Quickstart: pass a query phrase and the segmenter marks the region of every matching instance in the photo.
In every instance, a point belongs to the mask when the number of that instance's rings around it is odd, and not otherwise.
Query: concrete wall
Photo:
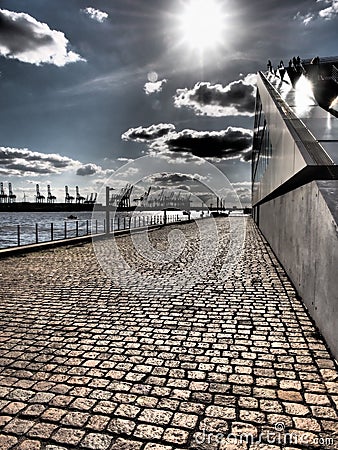
[[[328,196],[338,200],[338,180],[328,182],[322,181],[314,181],[297,189],[259,206],[259,227],[291,279],[328,344],[334,356],[338,360],[338,219],[338,205],[328,201]]]
[[[297,140],[291,132],[285,121],[281,115],[276,105],[261,78],[258,75],[257,85],[260,95],[263,109],[270,134],[270,138],[273,149],[272,155],[265,173],[259,182],[255,182],[253,192],[253,197],[252,202],[254,204],[260,201],[273,191],[278,188],[292,177],[303,169],[308,164],[314,164],[313,160],[309,157],[305,160],[301,151],[302,144],[299,138]]]

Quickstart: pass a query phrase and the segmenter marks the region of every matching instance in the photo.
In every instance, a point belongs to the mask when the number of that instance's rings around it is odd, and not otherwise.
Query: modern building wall
[[[320,108],[313,97],[305,109],[294,103],[296,98],[291,85],[285,86],[281,79],[258,73],[255,127],[253,146],[253,216],[264,236],[287,272],[334,355],[338,360],[338,167],[326,151],[327,142],[323,138],[322,124],[330,124],[330,145],[338,154],[338,119]],[[325,118],[325,120],[315,121],[316,117]],[[302,111],[299,118],[298,111]]]
[[[264,236],[269,243],[291,279],[297,291],[302,298],[316,324],[325,338],[333,354],[338,359],[338,216],[329,208],[325,193],[325,183],[330,183],[329,190],[338,199],[338,181],[330,182],[323,182],[313,181],[263,204],[259,208],[259,226]]]

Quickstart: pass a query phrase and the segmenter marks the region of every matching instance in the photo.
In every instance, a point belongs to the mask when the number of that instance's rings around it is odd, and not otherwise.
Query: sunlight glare
[[[338,109],[338,95],[332,102],[330,106],[328,107],[331,109]]]
[[[214,46],[221,43],[223,39],[224,25],[225,16],[219,3],[217,0],[190,0],[186,4],[180,16],[180,22],[182,34],[184,39],[191,47],[203,50]]]
[[[296,109],[299,114],[305,113],[308,109],[308,108],[314,104],[313,88],[311,81],[307,79],[303,74],[296,83],[295,90],[295,97]]]

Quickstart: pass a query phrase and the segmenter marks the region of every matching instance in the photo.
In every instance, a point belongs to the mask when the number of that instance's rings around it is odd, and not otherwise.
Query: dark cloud
[[[239,128],[229,127],[225,130],[216,132],[203,132],[192,130],[184,130],[176,134],[174,137],[167,140],[166,144],[169,150],[175,152],[186,152],[198,157],[219,158],[230,158],[240,156],[252,146],[252,134],[250,130]]]
[[[94,164],[87,164],[77,169],[77,170],[76,174],[80,176],[86,176],[95,174],[98,170],[98,167]]]
[[[252,147],[251,147],[245,151],[242,152],[241,157],[241,161],[244,162],[251,162],[252,160]]]
[[[36,152],[26,149],[21,149],[5,147],[0,147],[0,166],[2,173],[5,173],[9,175],[43,174],[59,174],[67,170],[71,170],[80,164],[79,162],[58,154],[47,154]]]
[[[123,140],[131,140],[139,142],[143,142],[152,141],[167,135],[175,130],[175,126],[172,124],[159,123],[161,124],[151,125],[150,127],[146,128],[143,127],[131,128],[121,135]]]
[[[63,66],[68,63],[84,60],[76,53],[67,49],[69,42],[63,33],[59,31],[51,30],[47,24],[39,22],[33,17],[25,13],[19,13],[3,9],[0,9],[0,55],[10,59],[16,59],[23,62],[39,65],[44,63],[59,66]]]
[[[23,174],[27,172],[33,172],[37,174],[43,174],[45,175],[53,173],[53,171],[47,168],[45,168],[37,166],[32,166],[24,164],[16,163],[10,163],[6,165],[7,174],[8,173],[12,172],[10,171],[18,172]]]
[[[156,154],[175,153],[179,156],[183,153],[186,158],[189,154],[195,156],[203,158],[211,158],[224,159],[241,157],[243,161],[247,161],[244,158],[250,150],[252,143],[252,131],[244,128],[228,127],[227,129],[219,131],[199,131],[188,129],[183,130],[179,132],[174,131],[174,125],[168,124],[159,124],[146,128],[138,127],[129,130],[121,137],[126,140],[133,140],[139,142],[148,142],[150,153]]]
[[[167,185],[173,185],[177,187],[179,186],[177,185],[184,186],[187,190],[187,186],[183,183],[187,183],[190,185],[200,181],[204,178],[198,174],[194,175],[181,173],[162,173],[151,177],[151,183],[159,183]]]
[[[219,84],[212,85],[210,82],[199,82],[191,89],[178,89],[174,98],[174,103],[176,107],[180,108],[184,106],[193,109],[197,115],[202,115],[215,116],[242,115],[251,116],[254,112],[256,90],[255,85],[256,75],[250,74],[243,79],[235,81],[224,87]]]

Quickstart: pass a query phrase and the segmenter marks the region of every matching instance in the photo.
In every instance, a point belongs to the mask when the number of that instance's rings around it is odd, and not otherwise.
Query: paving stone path
[[[150,243],[159,255],[167,250],[171,241],[185,249],[163,262],[145,258],[134,249],[130,236],[117,238],[117,248],[131,269],[113,270],[109,276],[100,268],[91,244],[60,248],[0,260],[1,284],[0,325],[0,449],[53,450],[76,449],[109,450],[235,449],[266,450],[314,448],[338,449],[338,372],[333,359],[282,269],[250,219],[245,222],[246,232],[243,252],[223,279],[219,274],[230,247],[230,227],[237,227],[235,218],[216,220],[219,239],[216,257],[210,267],[204,253],[194,267],[199,243],[197,224],[183,224],[173,233],[174,225],[150,232]],[[99,254],[108,244],[103,241],[95,245]],[[181,245],[183,233],[185,237],[185,247]]]

